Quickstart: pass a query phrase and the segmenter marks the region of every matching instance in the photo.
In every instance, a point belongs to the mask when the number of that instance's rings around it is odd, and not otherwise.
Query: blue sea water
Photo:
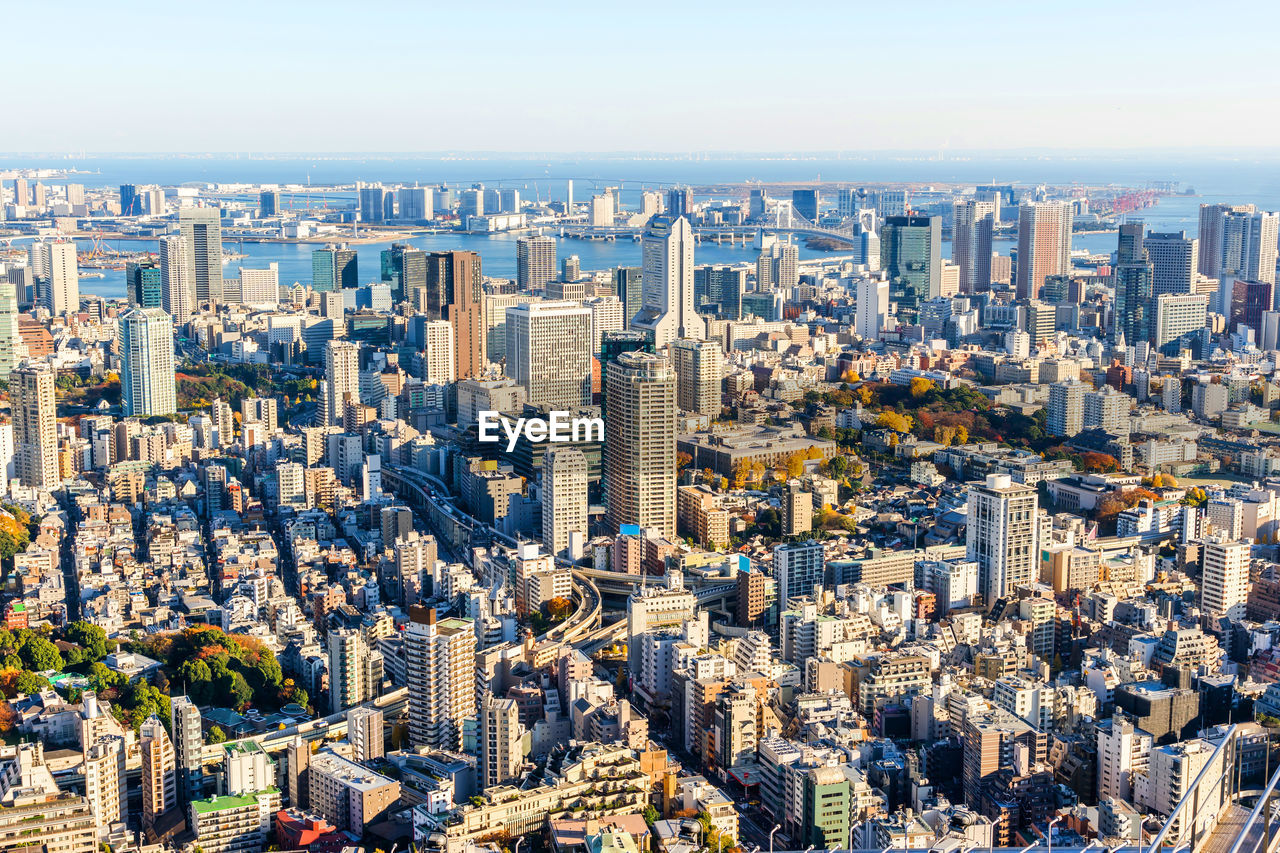
[[[1138,215],[1154,230],[1196,230],[1199,204],[1209,202],[1253,203],[1266,210],[1280,210],[1280,160],[1258,157],[1054,157],[1012,156],[953,159],[917,157],[707,157],[558,155],[519,157],[499,154],[446,157],[372,155],[258,156],[96,156],[68,158],[0,156],[0,168],[40,167],[82,170],[68,180],[94,187],[113,187],[123,183],[175,185],[242,182],[336,184],[363,181],[517,187],[526,198],[563,199],[567,180],[575,180],[575,199],[585,199],[602,186],[623,186],[624,202],[644,188],[675,184],[699,186],[755,181],[779,183],[816,180],[845,182],[1068,184],[1140,186],[1152,181],[1170,181],[1195,189],[1197,196],[1168,196]],[[436,234],[408,241],[426,250],[465,249],[479,252],[487,275],[515,277],[515,235]],[[276,261],[282,283],[309,282],[311,244],[227,244],[247,257],[227,267],[227,275],[236,276],[236,264],[257,268]],[[612,243],[562,240],[558,256],[579,255],[583,270],[639,264],[639,244],[627,241]],[[755,254],[749,249],[703,244],[695,252],[698,264],[747,260]],[[81,291],[116,298],[124,294],[122,271],[105,271],[104,279],[84,278]],[[361,280],[377,278],[379,253],[388,243],[358,245]],[[1073,246],[1098,253],[1114,250],[1114,234],[1076,235]],[[155,250],[155,245],[125,240],[119,248]],[[801,258],[823,254],[801,248]]]

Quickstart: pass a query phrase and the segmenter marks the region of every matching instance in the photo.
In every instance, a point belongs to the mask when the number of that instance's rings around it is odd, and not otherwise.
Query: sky
[[[1214,2],[1002,2],[774,2],[701,0],[633,2],[348,2],[271,0],[188,3],[2,0],[4,31],[23,35],[29,51],[21,63],[10,62],[0,94],[0,150],[25,153],[96,152],[697,152],[918,151],[1250,149],[1273,145],[1280,134],[1280,75],[1275,73],[1272,37],[1280,20],[1280,2]]]

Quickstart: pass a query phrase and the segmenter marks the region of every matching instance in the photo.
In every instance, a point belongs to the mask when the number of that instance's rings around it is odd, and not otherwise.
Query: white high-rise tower
[[[631,327],[653,333],[655,349],[662,349],[677,338],[703,339],[706,335],[705,321],[695,312],[693,276],[694,256],[694,240],[691,226],[685,217],[656,216],[651,220],[642,240],[642,307],[632,320]]]

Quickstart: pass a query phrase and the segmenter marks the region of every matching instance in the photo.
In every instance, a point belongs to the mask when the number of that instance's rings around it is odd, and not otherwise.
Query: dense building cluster
[[[513,188],[357,185],[321,213],[299,211],[276,187],[49,186],[22,173],[4,188],[4,226],[37,237],[0,258],[0,376],[5,377],[9,418],[0,427],[2,585],[0,851],[202,851],[512,848],[610,853],[790,850],[1061,848],[1200,845],[1240,812],[1238,792],[1263,787],[1279,762],[1280,688],[1280,296],[1275,291],[1279,216],[1247,205],[1202,204],[1198,234],[1152,232],[1123,212],[1160,194],[1009,185],[597,190],[589,200],[532,201]],[[159,242],[127,261],[125,300],[80,293],[85,225]],[[514,281],[485,275],[478,252],[420,250],[412,236],[423,227],[518,232]],[[282,282],[277,267],[228,269],[230,237],[314,241],[310,281]],[[564,245],[579,238],[637,239],[640,266],[586,271]],[[753,241],[754,263],[698,265],[698,244],[724,238]],[[1078,228],[1114,231],[1114,255],[1072,251]],[[378,270],[361,267],[359,246],[385,237]],[[796,237],[827,242],[803,259]]]

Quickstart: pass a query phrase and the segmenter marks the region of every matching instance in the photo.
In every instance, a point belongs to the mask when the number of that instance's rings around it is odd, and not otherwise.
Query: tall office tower
[[[371,652],[360,629],[332,628],[327,637],[329,656],[329,696],[330,712],[335,714],[364,702],[366,676],[362,666]]]
[[[36,488],[55,489],[60,483],[57,456],[56,411],[54,373],[47,368],[25,367],[13,371],[9,376],[11,403],[14,431],[14,448],[18,475],[24,485]]]
[[[964,294],[984,292],[990,289],[991,279],[992,238],[996,214],[996,206],[992,201],[964,200],[954,202],[954,216],[952,250],[952,261],[959,269],[959,293]]]
[[[358,189],[360,218],[362,222],[371,223],[379,223],[384,222],[387,192],[383,187],[379,186],[363,186]]]
[[[399,209],[397,217],[401,220],[416,222],[431,220],[434,216],[432,190],[427,187],[416,187],[402,187],[398,189],[397,196]]]
[[[1051,384],[1050,389],[1047,416],[1047,428],[1050,434],[1056,436],[1074,436],[1083,429],[1083,416],[1085,384],[1074,380]]]
[[[521,206],[521,199],[519,189],[508,188],[499,190],[500,200],[499,212],[506,213],[516,213],[520,212]]]
[[[376,708],[360,707],[349,711],[346,716],[348,732],[348,739],[352,746],[352,760],[362,764],[385,756],[384,735],[384,713]]]
[[[1038,520],[1038,494],[1035,488],[1013,482],[1008,474],[992,474],[987,476],[985,483],[969,486],[966,539],[967,559],[978,563],[978,589],[988,610],[999,598],[1009,595],[1020,585],[1033,582],[1038,574],[1039,556],[1037,550]]]
[[[253,269],[239,266],[240,293],[239,300],[241,304],[253,306],[272,307],[278,306],[280,302],[280,295],[278,263],[272,261],[266,269]],[[233,301],[228,294],[228,302]]]
[[[423,353],[423,370],[421,380],[430,385],[441,385],[453,383],[456,379],[455,370],[456,360],[452,325],[442,320],[428,320],[423,325],[422,345]]]
[[[1017,266],[1016,275],[1016,294],[1019,299],[1038,298],[1046,276],[1068,274],[1071,269],[1070,255],[1071,247],[1072,205],[1059,202],[1022,204],[1019,210]]]
[[[616,294],[623,304],[626,324],[629,327],[631,319],[641,310],[643,302],[642,269],[638,267],[617,267],[614,271],[614,286]]]
[[[746,269],[726,266],[721,267],[703,266],[695,269],[695,291],[698,311],[709,312],[714,307],[714,313],[725,319],[740,319],[742,315],[742,296],[746,291],[748,273]]]
[[[1114,270],[1116,304],[1112,332],[1112,341],[1124,341],[1131,345],[1150,340],[1152,336],[1153,305],[1153,268],[1148,259],[1144,244],[1144,223],[1140,220],[1120,224],[1116,266]]]
[[[176,696],[171,699],[171,727],[176,763],[178,800],[183,804],[203,796],[203,735],[199,708],[187,696]]]
[[[528,402],[535,405],[544,404],[554,409],[567,410],[590,404],[592,393],[592,312],[578,303],[565,300],[522,304],[507,308],[506,349],[510,377],[526,389]]]
[[[721,411],[721,387],[724,357],[719,342],[714,340],[692,340],[680,339],[672,343],[672,351],[677,381],[677,404],[680,411],[693,412],[718,418]]]
[[[41,304],[54,316],[79,311],[79,275],[75,243],[69,242],[49,242],[43,244],[44,283],[41,292]]]
[[[1254,205],[1201,204],[1198,221],[1200,250],[1198,271],[1206,277],[1218,278],[1223,265],[1224,249],[1224,230],[1227,216],[1231,214],[1252,214],[1257,211]]]
[[[517,266],[517,288],[523,293],[543,288],[556,278],[556,241],[554,237],[546,236],[519,237],[516,242]]]
[[[941,217],[908,215],[887,217],[880,236],[880,267],[888,276],[890,288],[890,301],[898,305],[897,315],[902,323],[915,323],[918,317],[919,305],[923,302],[940,296],[942,280],[941,241]]]
[[[585,455],[576,447],[564,447],[547,451],[542,468],[542,538],[544,545],[551,554],[560,555],[569,545],[570,533],[580,533],[585,538],[588,531],[588,469]]]
[[[108,836],[112,824],[123,822],[128,815],[124,739],[118,736],[101,735],[92,741],[84,744],[82,754],[85,796],[95,817],[100,838]]]
[[[487,364],[486,329],[484,313],[485,305],[481,259],[476,253],[465,251],[430,253],[428,259],[425,312],[431,319],[445,319],[452,325],[454,332],[455,374],[457,381],[483,375]]]
[[[127,296],[130,306],[144,308],[163,308],[163,285],[161,268],[154,260],[146,259],[136,262],[127,262],[125,271]]]
[[[342,424],[347,404],[359,402],[359,344],[352,342],[334,340],[327,342],[325,348],[325,395],[323,401],[322,424],[334,426]]]
[[[599,353],[603,336],[606,332],[621,331],[625,326],[625,316],[621,301],[615,296],[605,296],[603,297],[593,297],[583,300],[582,305],[590,311],[592,331],[591,336],[591,350],[593,354]]]
[[[1206,294],[1188,293],[1165,293],[1157,296],[1155,300],[1156,307],[1152,343],[1158,350],[1186,334],[1205,328],[1210,297]]]
[[[1245,607],[1249,589],[1250,545],[1248,541],[1229,541],[1215,536],[1205,540],[1203,547],[1202,562],[1201,608],[1206,622],[1212,623],[1223,617],[1237,623],[1245,617]]]
[[[574,198],[574,183],[572,179],[566,180],[566,190],[565,213],[570,214],[572,213],[575,205]]]
[[[650,222],[642,239],[642,308],[631,320],[631,327],[653,333],[655,348],[662,349],[677,338],[705,338],[705,323],[695,310],[693,280],[694,239],[691,226],[685,217],[656,216]]]
[[[221,302],[223,297],[222,262],[222,242],[219,207],[185,208],[179,212],[180,235],[184,241],[188,274],[193,286],[196,303]]]
[[[414,606],[410,610],[410,621],[402,635],[406,660],[406,677],[409,696],[410,744],[415,747],[423,745],[456,751],[461,745],[462,728],[466,719],[475,715],[476,707],[475,669],[476,637],[473,623],[469,620],[450,618],[437,622],[435,610]]]
[[[794,598],[813,595],[813,586],[822,584],[824,575],[824,550],[821,542],[811,541],[776,545],[773,551],[775,580],[777,584],[779,609],[785,610],[789,601]]]
[[[33,207],[38,211],[44,211],[48,206],[48,188],[40,181],[36,181],[31,188],[31,202]]]
[[[1152,269],[1152,289],[1155,297],[1165,294],[1187,294],[1195,292],[1195,280],[1199,267],[1199,239],[1187,236],[1185,231],[1173,232],[1153,232],[1146,235],[1144,244]]]
[[[142,215],[142,201],[135,185],[125,184],[119,186],[119,199],[121,215],[126,216]],[[26,198],[15,201],[19,204],[26,204]]]
[[[68,204],[74,206],[85,204],[84,189],[84,185],[80,184],[69,184],[65,184],[65,197]]]
[[[1250,213],[1226,213],[1223,221],[1221,265],[1216,277],[1222,282],[1234,278],[1265,282],[1274,284],[1276,280],[1277,241],[1280,236],[1280,214],[1260,212]]]
[[[427,287],[428,277],[428,255],[417,248],[405,244],[395,243],[389,249],[381,251],[381,280],[390,283],[393,303],[408,300],[419,310],[425,310],[421,301],[420,291]]]
[[[125,416],[149,417],[176,413],[174,338],[172,319],[162,308],[133,308],[121,315],[118,321],[121,364],[121,403]]]
[[[1250,280],[1231,279],[1231,297],[1228,305],[1229,329],[1235,329],[1239,326],[1247,326],[1256,332],[1261,333],[1263,316],[1274,304],[1274,286],[1271,282]]]
[[[607,509],[610,525],[635,524],[643,528],[659,528],[664,536],[673,537],[676,531],[676,376],[668,361],[660,356],[634,352],[621,354],[608,368],[606,382],[606,440],[604,444],[604,470],[608,484]]]
[[[811,222],[816,222],[818,218],[819,202],[819,192],[815,189],[798,189],[792,191],[792,208],[796,214]]]
[[[667,216],[673,219],[687,216],[692,212],[691,196],[688,188],[675,187],[667,191],[665,212]]]
[[[16,285],[8,281],[0,281],[0,377],[7,377],[17,365],[19,359],[26,351],[20,336],[18,321],[18,301],[16,297]]]
[[[480,704],[479,725],[479,779],[482,790],[517,780],[523,759],[521,725],[519,719],[519,709],[515,700],[510,698],[496,698],[490,692],[486,691]]]
[[[144,832],[151,833],[158,817],[177,805],[177,781],[175,749],[160,719],[153,714],[142,725],[139,732],[142,767],[142,825]]]
[[[326,292],[349,288],[353,289],[359,287],[358,266],[358,255],[356,251],[348,248],[343,244],[339,246],[330,245],[312,252],[312,289],[318,292]]]
[[[179,236],[162,237],[159,242],[162,291],[162,306],[166,312],[173,316],[175,323],[180,325],[186,323],[195,310],[196,303],[192,264],[190,263],[188,246],[185,240]]]
[[[872,341],[878,340],[880,332],[885,329],[889,314],[890,286],[887,281],[864,277],[856,280],[855,303],[855,333],[865,340]]]
[[[259,192],[259,218],[267,218],[279,215],[281,211],[281,195],[279,191],[269,190]]]

